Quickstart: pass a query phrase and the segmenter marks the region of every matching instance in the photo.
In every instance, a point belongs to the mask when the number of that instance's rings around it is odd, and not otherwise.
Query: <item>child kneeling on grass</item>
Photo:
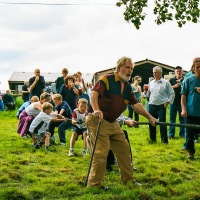
[[[72,123],[74,126],[73,133],[71,137],[70,143],[70,147],[68,156],[74,156],[74,152],[73,149],[75,142],[80,134],[81,135],[82,135],[83,142],[83,146],[82,155],[85,156],[86,154],[86,150],[87,146],[86,141],[87,133],[87,129],[86,122],[85,124],[87,114],[88,102],[86,99],[82,98],[80,98],[78,102],[78,108],[75,109],[72,114]]]
[[[25,110],[25,108],[27,108],[30,104],[35,102],[39,102],[39,100],[38,96],[32,96],[30,100],[31,101],[28,101],[24,102],[18,110],[16,115],[19,120],[19,117],[23,110]]]
[[[32,139],[33,145],[35,148],[39,148],[41,147],[44,142],[45,144],[45,149],[48,150],[49,150],[50,137],[51,135],[48,131],[49,124],[52,118],[50,115],[51,114],[53,109],[53,105],[50,103],[46,102],[42,104],[42,111],[35,117],[30,126],[29,130],[32,135]]]

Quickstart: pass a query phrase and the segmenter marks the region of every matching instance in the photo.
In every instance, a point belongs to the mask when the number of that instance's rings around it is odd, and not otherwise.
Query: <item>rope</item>
[[[155,125],[166,126],[173,126],[180,127],[191,128],[200,129],[200,125],[192,124],[179,124],[175,123],[161,122],[156,122]],[[140,125],[150,125],[150,122],[138,122],[135,124]]]

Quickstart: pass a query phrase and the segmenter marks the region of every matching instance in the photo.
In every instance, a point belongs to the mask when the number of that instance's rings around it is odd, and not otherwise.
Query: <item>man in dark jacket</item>
[[[181,116],[182,109],[181,106],[181,86],[183,79],[183,72],[182,67],[178,66],[175,69],[175,77],[170,79],[169,82],[170,82],[175,93],[175,97],[173,102],[170,106],[170,123],[175,123],[176,121],[176,116],[178,112],[180,124],[184,124],[185,122],[185,118]],[[175,134],[175,127],[171,125],[169,131],[168,136],[170,139],[174,138]],[[179,136],[181,138],[185,138],[185,129],[184,127],[180,127]]]
[[[15,102],[13,97],[10,93],[10,90],[6,90],[6,92],[3,96],[3,99],[2,99],[5,106],[10,110],[15,110]]]
[[[67,77],[68,73],[68,69],[67,68],[63,68],[62,71],[62,76],[58,77],[55,82],[56,82],[56,90],[58,94],[59,92],[61,87],[64,83],[64,78]]]
[[[30,95],[29,99],[30,98],[33,96],[38,96],[39,99],[40,97],[40,95],[44,92],[45,86],[45,80],[43,76],[40,76],[40,71],[39,69],[35,69],[35,73],[34,71],[35,76],[29,79],[29,87],[30,91]]]

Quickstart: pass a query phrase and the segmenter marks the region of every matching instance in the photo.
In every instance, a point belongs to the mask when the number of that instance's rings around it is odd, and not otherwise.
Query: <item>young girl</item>
[[[50,137],[51,135],[48,131],[49,124],[51,120],[52,119],[50,115],[53,109],[53,105],[50,103],[46,102],[42,104],[42,111],[35,117],[30,126],[29,130],[32,135],[32,139],[34,147],[39,148],[44,142],[45,144],[45,149],[48,150],[49,150]],[[36,142],[39,140],[39,143]]]
[[[51,95],[49,93],[45,92],[40,95],[40,101],[38,102],[31,103],[28,107],[23,110],[19,117],[19,121],[18,126],[17,133],[19,133],[22,138],[25,135],[30,134],[29,131],[29,127],[33,119],[39,114],[42,109],[42,104],[45,102],[50,102],[51,100]]]
[[[22,104],[18,110],[16,115],[19,120],[19,117],[23,110],[27,107],[32,103],[40,101],[38,100],[40,99],[36,96],[32,96],[30,100],[31,101],[26,101],[26,102]]]
[[[69,156],[74,156],[74,152],[73,149],[76,139],[77,141],[78,135],[82,135],[83,141],[83,146],[82,155],[85,156],[86,154],[86,150],[87,146],[86,143],[87,129],[86,122],[85,124],[87,114],[88,102],[86,99],[82,98],[80,98],[78,102],[78,108],[73,111],[72,118],[72,124],[74,124],[74,128],[73,133],[71,137],[70,143]]]

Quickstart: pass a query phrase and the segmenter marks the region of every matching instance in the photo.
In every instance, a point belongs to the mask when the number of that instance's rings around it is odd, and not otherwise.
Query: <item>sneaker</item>
[[[140,186],[141,188],[142,184],[135,181],[134,180],[133,185],[138,186]]]
[[[65,146],[67,144],[62,142],[60,144],[61,146]]]
[[[24,139],[28,139],[29,138],[28,135],[25,135],[21,137]]]
[[[34,146],[38,143],[31,143],[31,146],[34,147],[36,147]]]
[[[42,147],[41,143],[38,143],[33,146],[37,149],[38,149]]]
[[[47,151],[51,150],[49,148],[49,146],[45,146],[45,150]]]
[[[188,156],[187,157],[191,160],[195,159],[194,158],[194,154],[192,153],[188,153]]]
[[[105,186],[101,186],[100,189],[102,189],[104,191],[108,191],[109,189],[109,187]]]
[[[87,153],[85,149],[83,149],[82,152],[82,156],[85,156]]]
[[[137,168],[133,166],[133,170],[136,171],[137,171]]]
[[[107,172],[112,172],[113,170],[112,166],[109,164],[107,164],[106,167]]]
[[[56,138],[54,134],[51,138],[51,139],[56,141]]]
[[[56,140],[55,136],[52,136],[50,139],[50,143],[52,144],[56,144]]]
[[[74,156],[74,154],[73,150],[69,150],[68,156],[70,157]]]

